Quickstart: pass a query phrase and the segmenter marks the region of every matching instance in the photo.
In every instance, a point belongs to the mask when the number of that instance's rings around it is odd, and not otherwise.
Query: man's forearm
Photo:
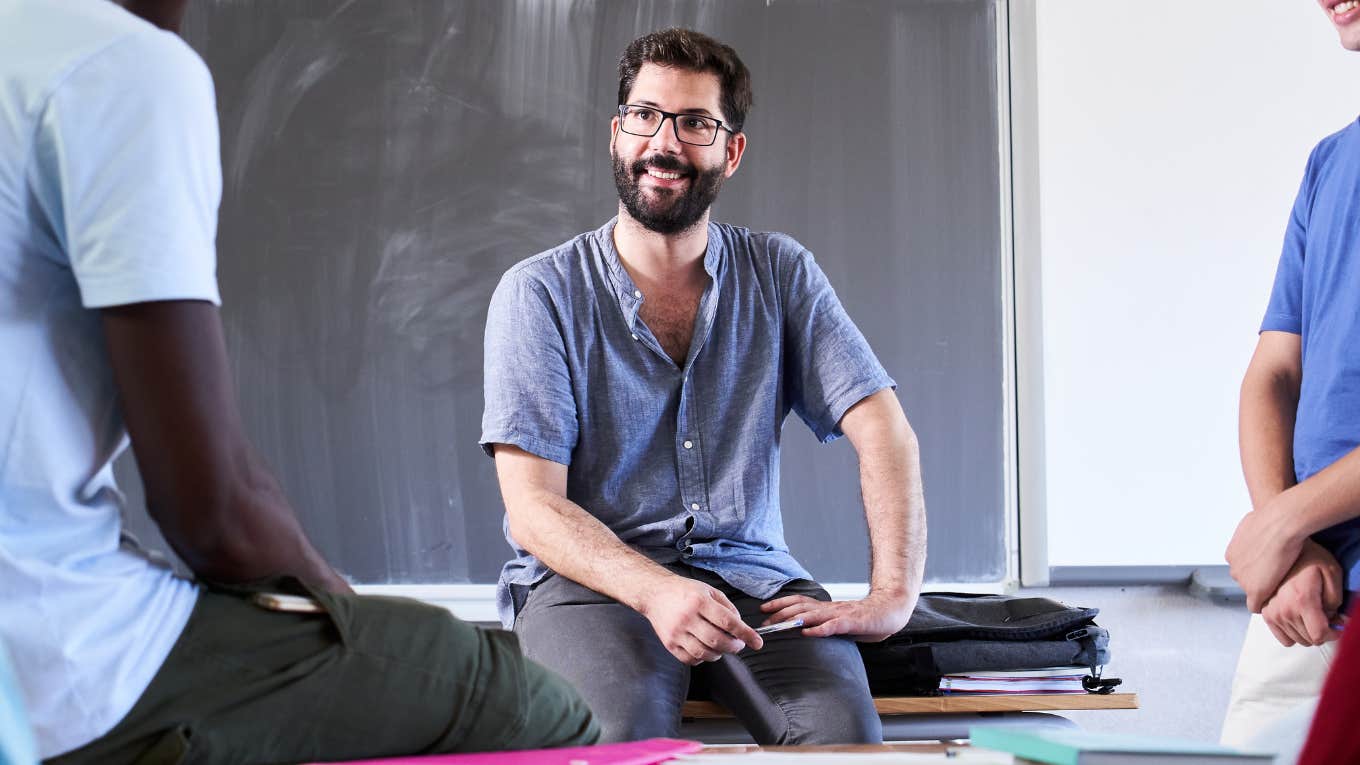
[[[1252,367],[1244,379],[1241,391],[1239,418],[1239,444],[1242,466],[1253,508],[1260,510],[1295,483],[1292,443],[1298,396],[1298,380]]]
[[[1240,416],[1240,445],[1243,468],[1254,509],[1261,512],[1293,542],[1298,542],[1317,532],[1360,515],[1360,450],[1354,450],[1301,483],[1297,483],[1293,461],[1293,439],[1300,385],[1297,369],[1293,364],[1258,363],[1255,357],[1242,384]]]
[[[310,543],[275,479],[254,454],[246,454],[234,461],[245,475],[205,475],[191,488],[178,484],[180,490],[174,498],[148,493],[148,511],[157,521],[166,540],[195,574],[209,580],[224,583],[245,582],[280,576],[294,576],[310,584],[332,592],[350,591],[348,584],[340,578]],[[193,513],[165,511],[168,506],[194,507]],[[191,515],[193,523],[182,522]]]
[[[890,443],[876,449],[868,449],[860,457],[860,480],[871,546],[870,592],[913,598],[920,593],[926,555],[926,517],[919,463],[919,451],[914,433],[904,423],[904,430]]]
[[[208,302],[191,300],[139,303],[102,309],[101,316],[122,411],[146,493],[148,508],[166,540],[197,575],[222,582],[240,582],[288,574],[335,592],[349,589],[308,542],[276,480],[250,446],[239,415],[221,323],[216,306]]]
[[[614,599],[644,614],[652,584],[674,575],[621,540],[599,520],[567,498],[546,489],[529,489],[513,500],[515,507],[509,507],[510,531],[516,541],[554,572]]]
[[[841,427],[854,446],[859,460],[861,489],[871,544],[870,592],[899,600],[909,607],[913,606],[922,584],[926,554],[926,518],[917,439],[893,391],[886,389],[867,397],[849,409],[841,420]]]
[[[1269,511],[1285,519],[1291,536],[1298,539],[1303,539],[1337,524],[1360,516],[1360,447],[1357,447],[1316,474],[1284,491],[1268,505]]]

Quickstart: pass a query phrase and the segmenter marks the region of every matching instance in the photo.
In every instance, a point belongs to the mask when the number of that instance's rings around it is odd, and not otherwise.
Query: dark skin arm
[[[188,0],[125,0],[121,3],[127,10],[161,28],[178,34]]]
[[[247,441],[240,421],[218,311],[212,304],[199,301],[166,301],[114,307],[100,311],[124,417],[146,491],[148,510],[166,540],[196,575],[208,580],[232,584],[288,574],[330,592],[353,592],[308,541],[280,487]],[[123,0],[122,4],[129,12],[178,35],[188,0]]]
[[[105,308],[100,311],[123,414],[146,491],[148,511],[175,552],[202,579],[226,583],[245,582],[289,574],[330,592],[352,591],[309,543],[280,487],[246,439],[238,411],[219,314],[215,305],[200,301],[164,301]]]

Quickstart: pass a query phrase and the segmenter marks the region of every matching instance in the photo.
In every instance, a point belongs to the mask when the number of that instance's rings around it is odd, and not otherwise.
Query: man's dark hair
[[[725,123],[734,131],[741,131],[753,100],[749,71],[731,47],[703,34],[688,29],[672,28],[650,33],[637,39],[628,46],[619,62],[619,81],[618,104],[625,104],[642,65],[648,63],[700,72],[710,72],[718,76],[721,86],[720,103]]]

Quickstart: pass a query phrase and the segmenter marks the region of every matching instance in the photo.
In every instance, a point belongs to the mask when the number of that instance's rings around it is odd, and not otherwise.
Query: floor
[[[1215,603],[1189,594],[1184,586],[1131,586],[1127,587],[1079,587],[1021,590],[1023,594],[1043,595],[1074,605],[1097,607],[1102,611],[1096,622],[1111,632],[1111,662],[1105,673],[1125,680],[1119,690],[1139,693],[1140,709],[1063,713],[1083,728],[1092,731],[1126,732],[1177,737],[1217,742],[1241,643],[1249,617],[1243,604]]]

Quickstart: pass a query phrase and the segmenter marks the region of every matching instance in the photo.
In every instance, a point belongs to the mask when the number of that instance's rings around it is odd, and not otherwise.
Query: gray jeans
[[[881,743],[882,729],[868,687],[863,664],[854,642],[844,638],[803,638],[797,630],[767,636],[762,651],[747,650],[692,668],[672,657],[644,617],[632,609],[564,577],[551,574],[530,591],[514,625],[526,655],[571,682],[594,712],[605,742],[676,736],[690,684],[731,710],[760,745]],[[744,595],[713,573],[675,563],[667,568],[720,589],[733,603],[749,625],[757,626],[766,618],[758,609],[763,600]],[[830,596],[815,582],[796,579],[774,597],[799,593],[827,601]]]

